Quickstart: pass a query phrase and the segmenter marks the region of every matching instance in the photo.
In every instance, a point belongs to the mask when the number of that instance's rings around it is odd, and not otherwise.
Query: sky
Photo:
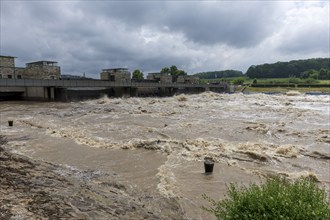
[[[144,1],[84,0],[0,0],[0,55],[16,56],[16,66],[24,67],[25,63],[42,60],[57,61],[63,74],[84,75],[98,79],[102,69],[125,67],[132,72],[136,69],[143,71],[145,75],[150,72],[159,72],[162,68],[174,65],[190,74],[201,72],[230,69],[239,70],[245,73],[250,66],[260,64],[311,58],[320,58],[330,57],[330,0],[294,1],[290,0],[222,1],[148,0]]]

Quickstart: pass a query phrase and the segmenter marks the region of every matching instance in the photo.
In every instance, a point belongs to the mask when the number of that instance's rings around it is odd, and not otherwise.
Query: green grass
[[[204,194],[204,198],[210,202],[211,206],[210,208],[203,207],[203,209],[214,214],[219,219],[229,220],[230,219],[288,219],[292,220],[317,219],[330,219],[330,206],[324,190],[319,188],[313,180],[305,178],[299,179],[293,182],[289,182],[283,179],[277,178],[272,179],[268,179],[264,184],[260,185],[252,184],[248,187],[238,188],[235,184],[230,185],[227,199],[220,201],[214,201]]]
[[[320,85],[321,84],[324,84],[329,85],[330,84],[330,80],[319,80]]]
[[[290,83],[297,84],[317,84],[328,85],[330,84],[330,80],[316,80],[312,82],[307,82],[311,79],[304,79],[296,78],[292,77],[294,78],[271,78],[257,79],[257,83],[260,84],[286,84]],[[202,79],[203,83],[219,82],[222,80],[224,80],[228,82],[232,82],[238,79],[244,79],[244,84],[252,84],[254,80],[247,77],[227,77],[229,78],[209,79]]]
[[[294,90],[295,91],[297,91],[301,93],[311,92],[330,93],[330,88],[328,87],[313,88],[305,87],[300,87],[294,88],[288,87],[290,88],[284,87],[249,87],[243,92],[253,92],[251,93],[257,92],[255,93],[262,92],[276,92],[283,93]]]

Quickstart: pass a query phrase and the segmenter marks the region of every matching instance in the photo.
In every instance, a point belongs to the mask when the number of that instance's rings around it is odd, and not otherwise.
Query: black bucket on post
[[[8,124],[11,128],[13,125],[13,120],[9,120],[8,123]]]
[[[213,171],[214,164],[214,160],[213,159],[209,157],[205,157],[204,159],[204,163],[205,173],[207,174],[211,174]]]

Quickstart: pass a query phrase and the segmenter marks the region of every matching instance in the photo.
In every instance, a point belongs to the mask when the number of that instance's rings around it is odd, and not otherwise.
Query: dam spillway
[[[0,79],[0,98],[11,96],[25,100],[68,101],[76,99],[81,99],[98,98],[103,95],[118,97],[128,96],[128,97],[153,95],[158,96],[170,96],[179,93],[200,93],[205,91],[222,92],[228,91],[228,83],[210,84],[196,84],[176,83],[124,82],[117,82],[102,80],[63,80],[23,79]]]

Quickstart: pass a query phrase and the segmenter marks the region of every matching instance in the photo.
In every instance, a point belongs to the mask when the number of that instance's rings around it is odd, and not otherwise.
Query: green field
[[[244,92],[277,92],[284,93],[290,91],[297,91],[301,93],[312,92],[330,93],[330,88],[328,87],[311,88],[307,87],[288,88],[286,87],[247,87]]]
[[[297,84],[315,84],[330,85],[330,80],[315,80],[311,82],[309,82],[307,81],[311,79],[290,78],[266,78],[262,79],[256,79],[258,85],[259,84],[286,84],[290,83]],[[206,83],[217,82],[225,81],[228,82],[233,82],[238,79],[240,79],[244,80],[244,84],[252,84],[254,80],[247,77],[228,77],[230,78],[208,79],[202,79],[202,82]]]
[[[240,92],[246,85],[247,87],[243,92],[278,92],[283,93],[294,90],[303,93],[309,92],[313,92],[330,93],[330,80],[315,80],[307,81],[311,79],[289,78],[276,78],[258,79],[256,84],[260,87],[255,87],[249,86],[253,84],[254,80],[247,77],[229,77],[231,78],[213,79],[203,79],[201,83],[211,83],[224,81],[233,84],[239,80],[242,82],[241,85],[236,88],[236,92]]]

